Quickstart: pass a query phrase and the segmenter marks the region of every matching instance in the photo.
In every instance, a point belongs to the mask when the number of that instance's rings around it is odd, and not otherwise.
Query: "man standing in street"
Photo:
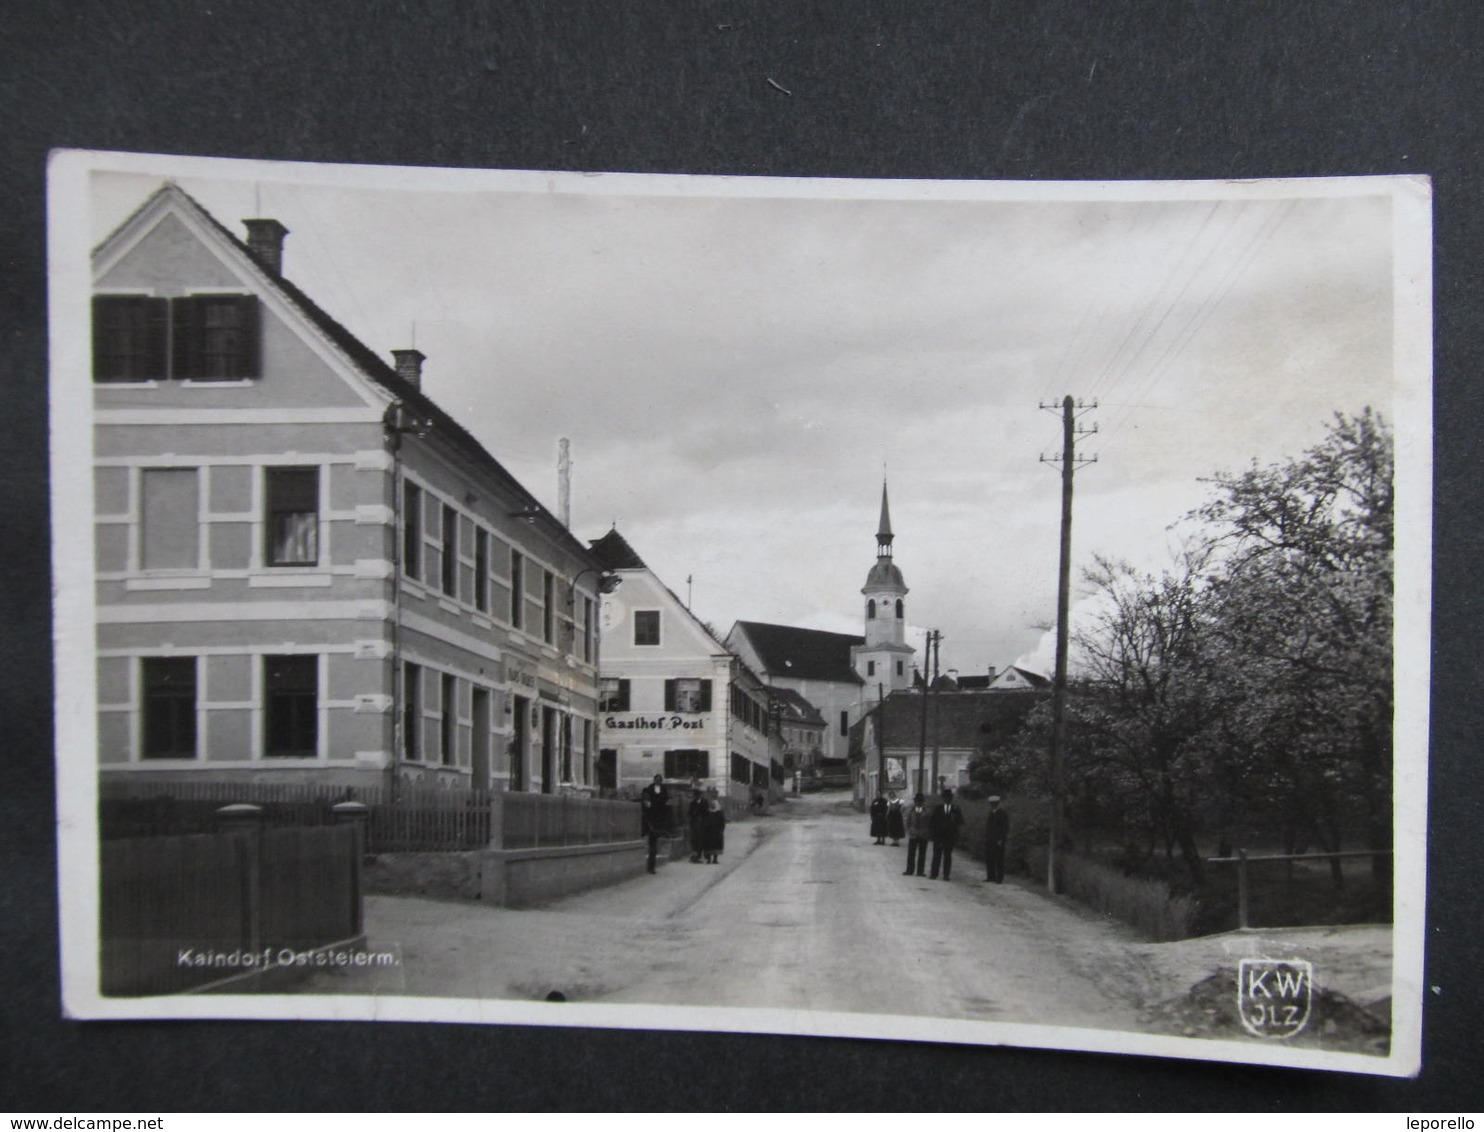
[[[903,875],[914,875],[920,877],[925,874],[931,815],[925,803],[924,795],[920,791],[914,795],[914,805],[906,810],[904,820],[908,846],[907,867]]]
[[[945,788],[942,793],[942,802],[933,810],[930,821],[933,849],[930,878],[937,880],[941,866],[942,878],[945,882],[950,879],[953,853],[958,833],[964,822],[963,812],[953,803],[953,792],[951,788]]]
[[[648,844],[647,871],[651,874],[655,873],[659,839],[668,831],[670,820],[668,792],[664,784],[662,775],[656,774],[651,785],[644,788],[640,795],[641,811],[641,827]]]
[[[1003,883],[1004,875],[1006,846],[1008,834],[1008,816],[1000,807],[1001,797],[991,795],[988,799],[989,809],[987,818],[985,855],[987,872],[986,881],[998,884]]]

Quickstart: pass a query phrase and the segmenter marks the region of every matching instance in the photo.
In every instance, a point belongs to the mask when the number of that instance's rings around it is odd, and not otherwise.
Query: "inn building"
[[[379,357],[290,282],[285,268],[286,227],[274,219],[249,219],[240,239],[175,184],[166,184],[93,252],[91,385],[94,413],[99,765],[103,778],[154,791],[189,782],[317,783],[331,788],[396,784],[551,792],[596,788],[599,560],[422,388],[424,356],[412,348]]]
[[[615,527],[591,546],[611,581],[601,603],[602,647],[600,674],[598,783],[604,790],[634,795],[658,774],[670,785],[684,788],[694,783],[743,803],[759,791],[772,795],[784,782],[783,753],[775,708],[768,689],[652,571]]]

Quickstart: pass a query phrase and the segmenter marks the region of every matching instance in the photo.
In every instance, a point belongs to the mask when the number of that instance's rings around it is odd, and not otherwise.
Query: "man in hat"
[[[1008,834],[1008,815],[1000,808],[1001,798],[997,795],[988,797],[989,809],[986,830],[986,882],[1003,883],[1006,846]]]
[[[656,862],[659,840],[668,831],[670,822],[669,797],[662,775],[656,774],[651,785],[645,787],[641,793],[641,827],[648,844],[647,871],[652,874],[656,872]]]
[[[951,873],[952,857],[958,833],[964,822],[962,810],[954,804],[952,788],[945,788],[942,793],[942,802],[932,812],[930,823],[933,850],[930,871],[930,879],[937,879],[941,868],[943,881],[949,881]]]

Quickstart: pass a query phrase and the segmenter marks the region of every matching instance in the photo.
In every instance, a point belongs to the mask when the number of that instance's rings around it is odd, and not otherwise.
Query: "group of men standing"
[[[904,814],[904,823],[908,846],[907,866],[902,875],[924,877],[928,845],[932,847],[931,863],[927,874],[930,879],[950,880],[956,841],[965,821],[962,808],[955,803],[952,789],[944,789],[939,804],[926,806],[924,793],[918,792]],[[1000,807],[1000,798],[994,795],[990,799],[986,830],[986,881],[1003,884],[1006,846],[1008,836],[1008,816]]]

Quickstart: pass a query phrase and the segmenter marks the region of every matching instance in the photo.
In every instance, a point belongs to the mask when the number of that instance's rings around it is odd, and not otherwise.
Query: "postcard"
[[[1431,186],[1418,176],[1224,182],[979,182],[828,180],[367,167],[75,151],[54,153],[48,176],[58,815],[64,1011],[75,1019],[411,1020],[819,1035],[1100,1051],[1406,1076],[1420,1068],[1430,622]]]

